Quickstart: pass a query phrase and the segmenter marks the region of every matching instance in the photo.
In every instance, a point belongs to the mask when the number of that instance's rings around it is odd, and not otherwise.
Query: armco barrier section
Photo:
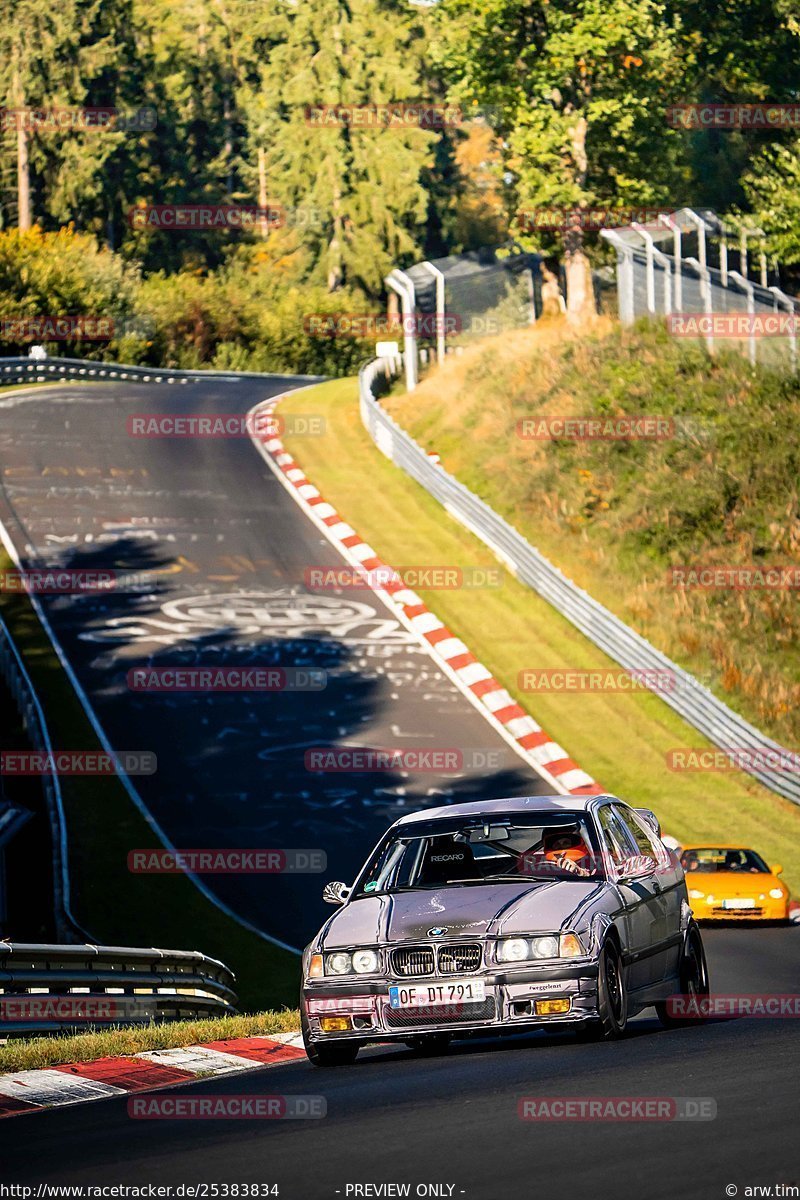
[[[64,358],[32,359],[28,357],[0,358],[0,386],[29,383],[57,383],[64,380],[90,380],[106,382],[124,381],[146,383],[186,384],[193,381],[236,382],[249,379],[260,380],[275,379],[275,374],[261,372],[167,369]],[[284,376],[277,372],[279,378],[288,378],[311,382],[323,381],[325,377],[300,375]]]
[[[534,548],[513,527],[437,463],[383,410],[375,394],[402,368],[402,356],[371,361],[359,373],[360,408],[362,421],[379,450],[436,498],[451,515],[488,546],[519,580],[532,588],[614,661],[630,672],[646,672],[643,680],[668,671],[672,687],[656,694],[699,733],[724,750],[735,749],[756,756],[793,761],[788,751],[738,715],[693,677],[580,588]],[[779,765],[765,769],[760,761],[741,766],[766,787],[795,803],[800,803],[800,773]]]
[[[0,1034],[42,1033],[107,1024],[139,1024],[154,1021],[222,1016],[235,1014],[234,974],[222,963],[195,951],[176,951],[153,948],[132,948],[91,945],[40,945],[0,942]],[[87,1015],[75,1017],[83,1004]],[[108,1014],[104,1017],[102,1001],[106,999]],[[91,1012],[101,1016],[93,1021]]]

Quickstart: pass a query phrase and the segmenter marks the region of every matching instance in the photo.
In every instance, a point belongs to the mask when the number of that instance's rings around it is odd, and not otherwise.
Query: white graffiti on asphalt
[[[80,632],[79,637],[83,641],[120,644],[148,642],[171,646],[214,632],[278,638],[301,638],[319,632],[332,634],[349,642],[371,642],[377,640],[405,646],[414,642],[413,635],[402,628],[396,620],[381,617],[370,604],[334,597],[322,597],[286,589],[269,592],[246,591],[192,595],[171,599],[161,606],[160,617],[130,615],[110,619],[103,628]]]

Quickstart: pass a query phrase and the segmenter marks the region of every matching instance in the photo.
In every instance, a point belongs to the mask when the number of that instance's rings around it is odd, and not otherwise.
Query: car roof
[[[618,798],[607,794],[599,795],[592,794],[587,796],[555,795],[539,795],[453,804],[427,810],[418,810],[402,817],[394,823],[393,828],[407,824],[451,818],[455,816],[468,817],[492,816],[500,813],[509,814],[556,813],[560,811],[588,811],[600,801],[614,800]]]

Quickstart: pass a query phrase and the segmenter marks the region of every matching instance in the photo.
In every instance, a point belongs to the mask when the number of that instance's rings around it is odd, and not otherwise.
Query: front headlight
[[[554,936],[548,936],[534,938],[531,943],[533,956],[535,958],[549,958],[558,957],[559,953],[559,945],[558,938]]]
[[[533,959],[573,958],[582,956],[585,952],[579,938],[573,933],[559,935],[547,935],[534,937],[530,939],[520,938],[509,938],[498,941],[496,955],[497,961],[508,963],[520,962]]]
[[[377,954],[371,950],[361,950],[353,952],[352,961],[353,970],[358,974],[374,973],[378,967],[378,961]]]
[[[769,891],[769,896],[774,899],[778,900],[784,898],[784,893],[783,889],[779,888],[774,888]]]
[[[325,961],[325,968],[326,974],[341,975],[350,973],[352,966],[352,958],[350,954],[342,952],[339,952],[328,955]]]
[[[701,891],[695,888],[689,889],[689,898],[696,900],[703,899],[705,894]]]
[[[513,962],[522,961],[528,958],[529,954],[529,946],[526,940],[521,938],[512,938],[499,942],[497,952],[498,961],[505,962]]]

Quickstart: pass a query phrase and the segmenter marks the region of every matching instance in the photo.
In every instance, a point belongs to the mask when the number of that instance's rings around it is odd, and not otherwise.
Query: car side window
[[[635,842],[637,847],[636,854],[649,858],[659,864],[663,862],[663,857],[659,852],[653,838],[640,821],[635,813],[620,807],[614,806],[615,815]]]
[[[638,854],[637,845],[613,809],[611,805],[604,805],[599,811],[599,822],[602,834],[604,851],[608,854],[615,865],[619,866],[626,860]]]

